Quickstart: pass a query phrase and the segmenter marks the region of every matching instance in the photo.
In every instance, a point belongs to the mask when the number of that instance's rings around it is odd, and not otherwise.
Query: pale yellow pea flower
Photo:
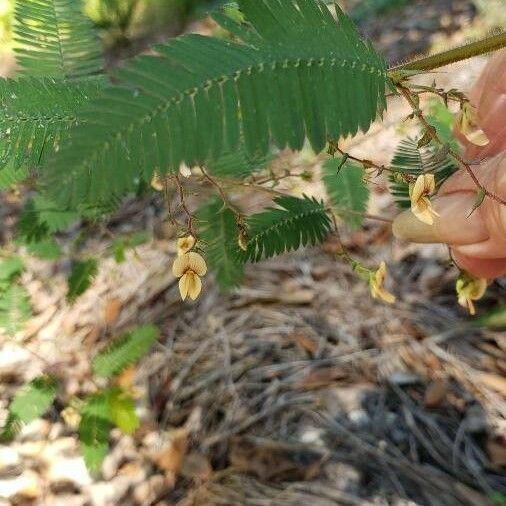
[[[182,299],[184,300],[189,296],[192,300],[196,300],[200,293],[202,288],[202,283],[200,278],[206,274],[207,270],[207,266],[205,260],[200,254],[193,252],[189,252],[175,259],[172,269],[174,276],[180,278],[179,283],[179,288]]]
[[[457,124],[459,129],[469,142],[478,146],[484,146],[488,145],[490,141],[484,131],[479,126],[477,113],[475,108],[469,102],[465,102],[461,110],[457,116]]]
[[[434,224],[434,216],[438,216],[436,212],[433,208],[428,196],[435,192],[435,179],[433,174],[422,174],[417,177],[416,182],[409,185],[409,194],[411,202],[411,210],[416,217],[421,221],[429,225]]]
[[[456,285],[456,290],[459,304],[466,309],[471,315],[475,315],[476,311],[474,305],[474,301],[481,299],[486,292],[488,283],[486,279],[482,278],[476,278],[464,272],[457,280]]]
[[[384,283],[386,276],[386,266],[385,262],[381,262],[380,266],[376,271],[370,272],[369,277],[369,283],[372,297],[376,299],[380,299],[390,304],[394,303],[396,301],[396,297],[384,288]]]
[[[178,239],[177,240],[176,244],[177,250],[177,255],[179,256],[184,255],[184,254],[189,252],[194,246],[196,241],[194,237],[191,235],[187,235],[189,236],[182,237]]]
[[[191,177],[192,173],[192,171],[190,167],[188,167],[184,162],[180,164],[179,171],[180,175],[186,178],[187,178]]]
[[[73,429],[77,429],[81,421],[81,416],[79,411],[76,407],[72,406],[67,406],[62,410],[60,414],[66,425]]]
[[[163,180],[160,175],[156,172],[154,172],[151,182],[151,187],[155,190],[160,192],[164,190],[164,184]]]

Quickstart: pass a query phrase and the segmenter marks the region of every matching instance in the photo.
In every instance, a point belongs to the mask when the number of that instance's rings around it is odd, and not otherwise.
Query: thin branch
[[[409,89],[399,84],[397,86],[405,98],[412,108],[415,115],[433,140],[438,144],[445,147],[445,143],[440,139],[435,130],[428,122],[414,100]],[[476,186],[483,194],[502,205],[506,205],[506,201],[494,193],[490,191],[482,185],[468,163],[455,151],[448,147],[448,154],[458,162],[466,171],[470,176]]]
[[[406,63],[394,67],[389,70],[390,75],[400,71],[428,71],[477,56],[485,54],[506,47],[506,31],[486,38],[481,40],[440,53],[425,57]]]

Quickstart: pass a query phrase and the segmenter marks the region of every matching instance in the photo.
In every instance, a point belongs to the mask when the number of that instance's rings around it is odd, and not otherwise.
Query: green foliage
[[[18,168],[16,169],[12,163],[10,163],[0,169],[0,191],[4,190],[8,190],[13,188],[20,183],[27,179],[29,175],[28,170],[24,167]],[[0,140],[0,153],[2,153],[4,149],[4,145]]]
[[[279,208],[269,208],[258,214],[251,216],[247,221],[249,237],[247,251],[238,255],[244,261],[251,261],[256,262],[264,258],[268,258],[288,251],[295,250],[302,246],[314,245],[322,241],[329,233],[331,226],[331,221],[323,205],[315,199],[307,196],[300,198],[289,196],[284,196],[274,199]]]
[[[79,437],[82,455],[89,470],[93,473],[100,471],[101,466],[108,450],[109,433],[112,427],[110,420],[110,408],[108,396],[106,392],[100,392],[100,393],[89,396],[83,404],[80,411],[81,417],[79,428]]]
[[[92,367],[95,375],[107,378],[121,373],[124,369],[138,360],[145,354],[157,339],[159,335],[159,331],[155,326],[147,325],[136,329],[118,339],[97,355],[93,360]]]
[[[429,113],[425,116],[428,122],[436,131],[439,138],[445,143],[449,143],[453,150],[460,151],[460,145],[453,132],[455,118],[453,113],[438,99],[434,99],[429,102]]]
[[[485,314],[472,320],[471,323],[474,326],[497,330],[506,330],[506,304],[501,304],[496,307]]]
[[[196,214],[199,221],[199,236],[205,244],[206,257],[208,265],[215,275],[219,287],[225,290],[237,286],[243,278],[244,267],[238,256],[238,229],[234,213],[226,207],[221,199],[216,198],[200,208]]]
[[[49,408],[55,399],[57,386],[54,378],[46,376],[36,378],[18,391],[12,400],[9,406],[9,412],[7,422],[5,427],[0,435],[0,440],[5,441],[13,439],[22,427],[22,425],[30,422],[42,416]]]
[[[387,81],[385,63],[369,44],[362,42],[355,28],[339,9],[337,23],[320,0],[240,0],[239,4],[250,25],[243,26],[221,14],[218,19],[225,27],[244,40],[243,44],[194,35],[188,35],[155,47],[154,54],[136,57],[114,73],[125,85],[106,88],[98,99],[91,102],[82,115],[84,122],[72,129],[71,141],[65,143],[43,170],[46,187],[58,202],[73,206],[79,202],[109,200],[112,195],[129,191],[140,176],[149,181],[155,169],[161,173],[176,172],[183,161],[190,167],[218,158],[223,152],[236,152],[242,137],[248,156],[264,156],[268,153],[270,140],[279,148],[301,149],[306,136],[315,151],[321,151],[329,138],[334,139],[368,129],[370,124],[385,107],[385,88]]]
[[[26,166],[32,169],[40,166],[54,149],[59,146],[68,129],[77,122],[77,113],[83,105],[97,95],[102,81],[95,79],[82,80],[78,82],[65,82],[48,78],[23,78],[18,80],[8,79],[0,79],[0,107],[2,111],[0,118],[0,166],[8,165],[10,169],[10,176],[4,176],[7,182],[14,177],[20,180],[20,176],[15,172]],[[0,174],[6,169],[1,169]]]
[[[149,239],[148,235],[142,231],[137,233],[120,237],[114,240],[113,244],[111,246],[113,254],[115,261],[119,264],[123,263],[126,259],[125,252],[126,254],[126,250],[134,248],[142,244],[146,243]]]
[[[216,160],[209,161],[208,166],[208,170],[213,176],[221,178],[228,178],[239,179],[244,178],[262,170],[267,166],[271,158],[268,156],[250,156],[241,149],[233,153],[225,153]]]
[[[49,237],[41,240],[41,241],[26,244],[27,252],[31,255],[40,258],[48,260],[55,260],[60,257],[62,252],[60,247],[54,238]]]
[[[83,261],[74,261],[68,281],[68,286],[67,299],[71,302],[75,301],[82,294],[91,286],[92,282],[98,271],[98,264],[96,259],[90,259]]]
[[[15,3],[15,15],[14,38],[18,45],[16,49],[17,58],[22,74],[37,77],[50,77],[64,79],[81,77],[102,72],[102,51],[101,46],[93,30],[91,21],[84,16],[81,10],[82,5],[80,1],[72,0],[22,0]]]
[[[20,258],[15,255],[4,260],[0,264],[0,328],[4,329],[7,334],[12,335],[19,331],[23,325],[31,316],[31,307],[28,294],[24,288],[16,283],[17,279],[24,269],[24,265]]]
[[[7,288],[12,282],[16,278],[22,273],[24,269],[24,265],[22,261],[18,256],[12,256],[0,262],[0,290]]]
[[[451,175],[455,172],[458,168],[454,160],[431,145],[418,147],[418,141],[408,138],[401,141],[391,162],[391,169],[398,173],[390,177],[390,190],[395,199],[398,206],[402,208],[410,208],[409,185],[401,176],[406,176],[414,178],[424,173],[433,173],[436,181],[436,187],[438,187]]]
[[[141,423],[135,411],[135,404],[130,396],[120,388],[112,388],[108,393],[108,398],[111,421],[116,426],[125,434],[131,434],[135,432]]]
[[[366,212],[369,195],[369,191],[367,186],[363,179],[364,173],[363,169],[355,164],[348,161],[343,161],[342,157],[328,159],[323,166],[323,180],[327,193],[336,212],[351,228],[357,228],[361,226],[363,222],[363,217],[358,214],[347,213],[346,210],[358,213]]]
[[[22,329],[24,323],[30,319],[32,312],[29,296],[24,287],[17,285],[12,285],[0,292],[0,328],[3,328],[10,336]]]
[[[498,492],[499,493],[494,493],[491,495],[491,499],[495,505],[500,506],[506,506],[506,495]]]

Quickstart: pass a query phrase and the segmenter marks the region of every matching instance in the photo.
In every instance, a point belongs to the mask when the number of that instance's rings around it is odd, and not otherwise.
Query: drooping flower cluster
[[[378,269],[370,272],[369,277],[369,283],[371,294],[373,298],[380,299],[390,304],[394,303],[396,301],[396,297],[385,288],[384,285],[385,280],[387,271],[385,262],[381,262],[381,263]]]
[[[462,273],[457,280],[456,285],[456,290],[459,304],[466,309],[471,315],[475,315],[476,311],[474,305],[474,301],[481,299],[486,292],[488,283],[486,279],[480,278],[476,278],[466,273]]]
[[[469,142],[478,146],[484,146],[488,145],[490,141],[484,131],[480,127],[477,113],[475,108],[469,102],[465,102],[463,105],[461,110],[457,117],[457,124],[459,129]]]
[[[429,198],[430,195],[435,192],[435,179],[433,174],[423,174],[417,177],[416,182],[409,185],[409,192],[411,203],[411,210],[416,217],[421,221],[429,225],[434,224],[434,217],[438,215],[433,208]]]
[[[188,235],[177,240],[177,257],[173,263],[172,270],[175,277],[179,278],[179,289],[182,300],[186,300],[187,297],[196,300],[200,294],[202,287],[202,283],[201,279],[207,272],[207,266],[203,257],[198,253],[191,251],[196,242],[194,236]]]

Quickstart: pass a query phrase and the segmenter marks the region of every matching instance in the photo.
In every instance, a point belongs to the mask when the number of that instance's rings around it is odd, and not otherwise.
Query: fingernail
[[[431,243],[440,242],[438,231],[435,226],[424,223],[414,216],[412,212],[409,210],[400,214],[394,221],[392,226],[392,230],[395,237],[401,240],[420,243]]]

